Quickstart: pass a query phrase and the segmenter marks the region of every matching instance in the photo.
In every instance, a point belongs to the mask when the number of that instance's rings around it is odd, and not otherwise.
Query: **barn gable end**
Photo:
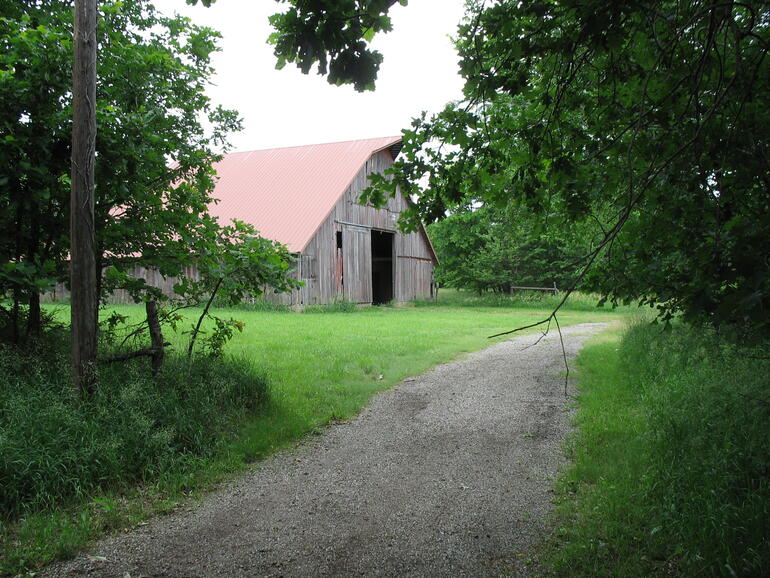
[[[407,234],[400,232],[397,225],[401,212],[407,208],[408,202],[402,195],[389,199],[386,207],[378,209],[370,205],[361,205],[356,201],[369,183],[369,175],[382,172],[392,165],[397,147],[389,146],[375,150],[360,168],[299,255],[298,275],[306,285],[290,295],[272,295],[270,299],[286,304],[300,306],[345,301],[361,304],[374,304],[391,301],[403,302],[417,298],[430,298],[433,294],[433,268],[437,260],[424,230]]]
[[[356,202],[361,192],[369,185],[369,174],[381,173],[392,165],[393,159],[388,148],[376,152],[366,161],[301,253],[299,275],[306,285],[290,296],[277,296],[282,302],[294,305],[320,304],[341,301],[366,304],[394,301],[401,302],[423,297],[428,298],[433,294],[433,267],[436,261],[435,256],[424,231],[406,234],[399,231],[397,225],[401,212],[407,208],[407,201],[402,195],[389,199],[386,207],[379,209]]]

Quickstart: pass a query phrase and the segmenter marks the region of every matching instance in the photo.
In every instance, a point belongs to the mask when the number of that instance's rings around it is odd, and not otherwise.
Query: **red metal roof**
[[[299,252],[305,247],[364,164],[374,153],[400,143],[401,137],[384,137],[380,138],[226,154],[215,167],[219,178],[212,197],[220,201],[210,207],[210,212],[225,225],[235,218],[255,226],[263,237],[279,241],[287,246],[290,251]]]

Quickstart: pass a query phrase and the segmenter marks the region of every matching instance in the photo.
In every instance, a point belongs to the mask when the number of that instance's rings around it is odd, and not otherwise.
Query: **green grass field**
[[[496,295],[481,297],[443,290],[441,302],[387,308],[373,307],[344,312],[320,308],[304,313],[238,310],[218,310],[218,316],[237,318],[245,323],[245,328],[227,347],[228,354],[244,358],[268,375],[270,386],[270,405],[268,410],[247,426],[237,444],[247,461],[266,455],[301,435],[335,419],[347,419],[359,411],[373,393],[392,386],[407,376],[421,373],[460,354],[488,346],[503,338],[489,339],[490,335],[525,325],[548,315],[555,300],[551,297],[510,301],[504,307]],[[559,317],[563,325],[618,317],[618,312],[595,308],[596,299],[578,296]],[[115,307],[121,314],[142,314],[137,307]]]
[[[235,312],[238,317],[246,322],[246,329],[229,348],[234,355],[246,355],[269,373],[273,403],[290,413],[306,416],[302,421],[315,424],[338,418],[346,418],[357,412],[373,392],[389,387],[407,376],[423,372],[438,363],[448,361],[460,353],[485,347],[500,339],[489,340],[490,335],[530,323],[549,313],[543,309],[517,310],[482,307],[406,307],[397,309],[368,308],[345,314],[296,314]],[[613,315],[593,312],[567,311],[560,318],[564,325]]]

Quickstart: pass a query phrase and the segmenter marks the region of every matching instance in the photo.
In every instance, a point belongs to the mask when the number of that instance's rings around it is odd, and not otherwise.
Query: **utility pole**
[[[70,219],[70,280],[71,284],[72,370],[73,387],[82,398],[95,391],[95,375],[97,323],[96,269],[94,245],[94,169],[95,159],[96,113],[97,0],[75,0],[73,76],[73,109]]]

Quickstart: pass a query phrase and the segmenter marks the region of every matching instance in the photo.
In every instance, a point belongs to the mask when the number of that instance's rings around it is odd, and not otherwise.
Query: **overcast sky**
[[[438,112],[446,102],[461,98],[462,79],[457,75],[457,58],[450,40],[462,15],[463,0],[411,0],[406,8],[396,4],[391,10],[394,24],[393,32],[375,37],[374,46],[385,56],[374,93],[358,93],[350,86],[334,87],[314,72],[304,76],[292,63],[280,71],[276,70],[272,47],[265,42],[271,31],[267,19],[270,14],[280,10],[281,5],[270,0],[217,0],[211,8],[187,6],[183,0],[155,0],[156,8],[168,14],[178,11],[222,33],[221,52],[214,56],[213,63],[217,72],[209,92],[215,103],[238,110],[244,121],[244,131],[231,137],[232,151],[239,151],[396,135],[421,111]]]

